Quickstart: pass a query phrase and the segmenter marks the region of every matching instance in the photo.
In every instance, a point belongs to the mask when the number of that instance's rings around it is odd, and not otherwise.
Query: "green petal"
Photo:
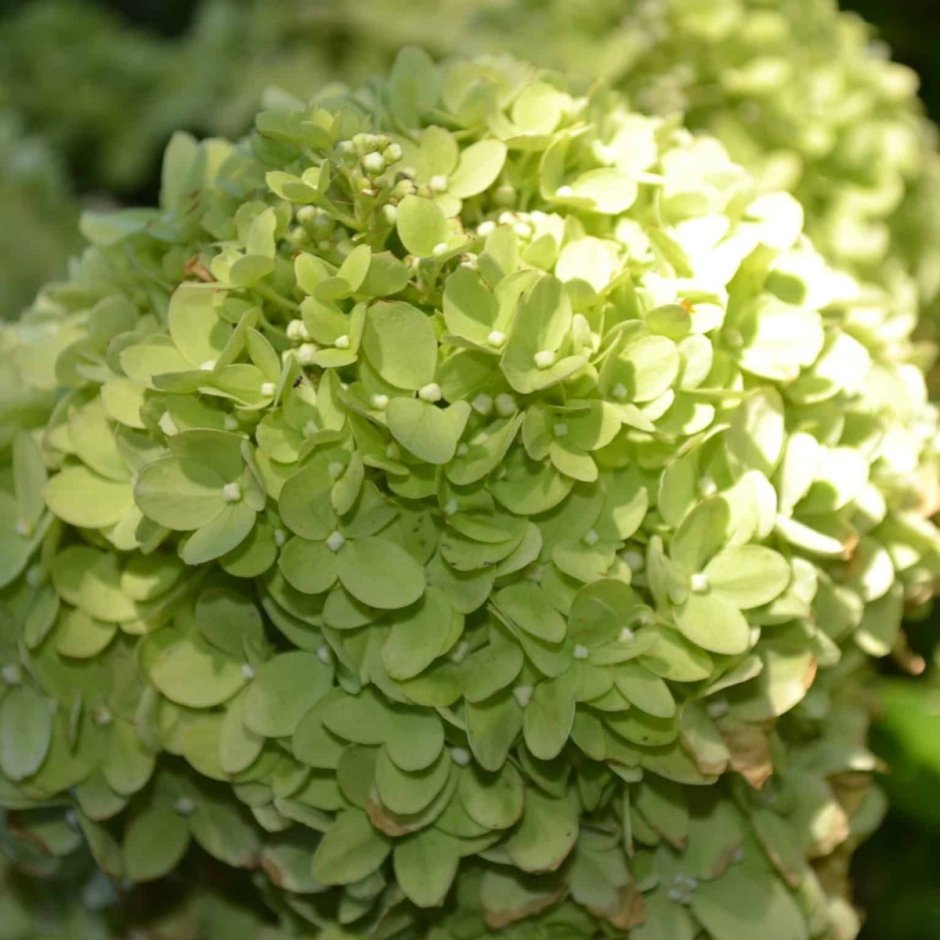
[[[244,699],[243,718],[247,730],[266,737],[286,737],[293,734],[301,718],[332,686],[333,668],[323,663],[318,656],[299,651],[277,655],[260,668],[248,688]]]
[[[737,655],[747,651],[750,646],[750,633],[748,623],[738,608],[720,595],[691,593],[686,602],[676,611],[676,624],[685,637],[704,650],[727,655]]]

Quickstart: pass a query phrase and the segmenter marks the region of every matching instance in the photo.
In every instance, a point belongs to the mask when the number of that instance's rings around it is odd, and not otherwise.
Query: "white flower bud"
[[[709,580],[707,575],[703,572],[695,572],[690,579],[690,588],[695,593],[705,593],[709,588]]]
[[[554,364],[556,357],[555,353],[550,350],[540,350],[534,354],[533,360],[537,368],[542,369],[546,369]]]

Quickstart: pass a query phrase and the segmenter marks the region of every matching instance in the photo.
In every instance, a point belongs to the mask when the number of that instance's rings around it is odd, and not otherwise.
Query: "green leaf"
[[[525,800],[525,788],[520,774],[512,764],[506,763],[498,773],[489,773],[474,765],[461,775],[459,794],[460,800],[469,817],[489,831],[508,829],[517,823],[522,816]]]
[[[726,436],[726,444],[730,458],[743,470],[757,469],[766,476],[771,477],[783,453],[785,439],[784,408],[781,397],[775,389],[767,388],[755,392],[745,399],[733,413],[730,426]]]
[[[185,539],[180,548],[180,558],[190,566],[200,565],[217,559],[237,548],[249,535],[255,523],[257,513],[245,503],[225,504],[219,513],[211,520]]]
[[[687,514],[675,533],[670,548],[670,555],[689,574],[697,572],[716,555],[728,539],[731,515],[727,500],[715,495],[699,504]]]
[[[552,133],[558,125],[570,100],[565,94],[546,82],[535,82],[525,87],[514,100],[511,113],[513,122],[527,133],[540,135]]]
[[[495,594],[493,603],[512,623],[531,635],[551,643],[559,643],[566,637],[567,625],[564,619],[552,606],[539,586],[529,581],[518,581],[502,589]]]
[[[336,529],[337,521],[331,498],[331,490],[334,482],[329,472],[328,464],[321,460],[316,460],[291,476],[282,486],[278,500],[278,507],[284,523],[291,531],[308,540],[323,541]]]
[[[566,194],[564,198],[586,202],[588,207],[600,213],[611,215],[618,215],[630,208],[636,200],[638,193],[638,185],[636,180],[613,168],[600,168],[586,172],[573,181],[569,186],[570,194]]]
[[[541,760],[553,760],[562,752],[574,725],[576,705],[574,683],[569,673],[556,679],[538,684],[525,710],[523,728],[526,745],[533,756]]]
[[[484,769],[495,772],[502,767],[523,726],[523,712],[512,693],[507,691],[478,704],[465,703],[465,717],[469,741],[473,755]]]
[[[56,650],[61,655],[73,658],[82,659],[95,657],[105,649],[113,639],[117,631],[117,625],[96,620],[80,610],[69,610],[62,615],[56,628],[55,639]]]
[[[348,541],[338,552],[338,568],[339,578],[346,590],[361,602],[369,606],[385,610],[393,610],[406,607],[418,600],[425,591],[425,576],[423,568],[399,545],[386,539],[375,537],[370,537]]]
[[[675,617],[678,628],[690,641],[705,650],[726,655],[737,655],[747,651],[750,645],[750,633],[748,624],[738,607],[718,594],[704,594],[690,593],[688,599],[677,611]]]
[[[642,665],[630,662],[626,662],[615,667],[615,683],[617,688],[631,704],[642,711],[655,717],[670,718],[676,714],[676,705],[668,686],[660,677],[654,674]]]
[[[495,295],[489,290],[480,274],[465,267],[458,267],[446,280],[443,299],[443,317],[448,330],[454,335],[471,341],[485,347],[489,336],[494,329],[499,315],[499,305]]]
[[[259,755],[264,745],[264,737],[249,730],[243,722],[245,695],[239,695],[228,703],[220,730],[218,750],[219,765],[226,774],[236,775],[247,769]]]
[[[786,589],[791,579],[790,566],[780,554],[763,546],[745,545],[726,548],[714,557],[704,570],[711,589],[743,610],[761,606],[770,602]]]
[[[226,504],[223,487],[227,481],[221,480],[214,474],[186,469],[173,457],[165,457],[146,465],[140,472],[132,497],[143,514],[158,524],[177,531],[193,531],[209,523],[218,516]]]
[[[34,526],[38,523],[46,507],[44,492],[47,476],[43,454],[33,435],[23,431],[18,431],[14,439],[13,448],[13,472],[14,492],[20,518],[27,523]]]
[[[448,464],[453,458],[471,411],[470,406],[465,402],[457,402],[444,410],[420,399],[394,398],[386,408],[386,418],[390,432],[399,443],[421,460],[434,465]]]
[[[105,779],[109,787],[116,793],[122,796],[129,796],[143,789],[150,779],[156,763],[156,755],[142,743],[133,724],[122,719],[115,719],[108,737],[107,753],[102,768]]]
[[[258,831],[237,807],[222,801],[201,796],[196,802],[196,809],[189,818],[189,827],[195,841],[210,855],[230,866],[249,869],[256,865],[261,844]]]
[[[464,199],[480,194],[490,187],[496,180],[501,172],[507,156],[507,149],[505,144],[498,140],[486,139],[472,144],[462,151],[457,166],[449,180],[448,191],[457,198]]]
[[[370,363],[385,381],[399,388],[416,391],[433,381],[437,363],[438,343],[431,319],[414,306],[403,302],[380,302],[370,306],[366,316],[362,344]]]
[[[457,873],[461,851],[460,841],[435,829],[427,829],[402,840],[396,845],[393,857],[393,864],[396,880],[407,898],[420,908],[438,907],[443,904]]]
[[[304,593],[314,595],[325,593],[335,584],[338,576],[337,556],[324,542],[307,540],[295,536],[285,544],[278,559],[278,565],[285,578],[291,586]]]
[[[177,288],[171,297],[167,314],[169,333],[177,349],[192,366],[199,368],[204,362],[215,362],[228,340],[233,328],[219,319],[214,306],[220,293],[211,285],[184,283]]]
[[[511,386],[521,394],[529,394],[547,388],[564,380],[583,366],[586,361],[584,355],[557,356],[570,331],[573,315],[571,302],[561,282],[553,276],[543,275],[520,301],[501,363],[502,369]],[[541,356],[549,356],[550,365],[540,363]]]
[[[701,883],[692,894],[691,909],[694,916],[714,940],[740,940],[744,937],[760,936],[766,940],[808,940],[809,932],[805,918],[794,897],[774,874],[767,872],[761,873],[751,872],[738,866],[730,868],[721,878]]]
[[[365,813],[358,809],[350,809],[339,815],[334,823],[324,836],[313,858],[312,867],[314,879],[322,885],[346,885],[361,881],[380,867],[391,851],[389,840],[374,829]]]
[[[443,212],[435,202],[421,197],[410,195],[404,198],[398,206],[397,229],[400,240],[408,252],[420,257],[432,257],[436,247],[447,242],[448,236],[447,220]]]
[[[187,822],[169,806],[155,805],[134,816],[127,825],[124,836],[123,853],[127,877],[134,882],[152,881],[165,875],[174,869],[182,859],[188,847],[190,836]]]
[[[67,523],[82,528],[104,528],[115,524],[134,506],[134,497],[129,483],[108,480],[82,466],[73,466],[64,469],[50,479],[45,488],[44,493],[46,502],[53,513]]]
[[[12,781],[24,780],[37,772],[45,760],[52,742],[53,718],[52,704],[31,685],[19,685],[9,689],[0,701],[0,770]]]
[[[177,704],[194,708],[209,708],[223,703],[237,693],[247,681],[239,663],[220,654],[199,638],[181,637],[162,650],[150,668],[150,678],[159,691],[169,699]]]
[[[570,853],[576,843],[579,829],[578,814],[573,802],[569,798],[553,799],[533,789],[527,793],[525,811],[521,823],[504,845],[504,850],[513,863],[523,871],[531,873],[556,871]]]
[[[244,700],[243,714],[245,726],[254,733],[268,737],[286,737],[293,734],[301,718],[332,686],[333,668],[323,663],[317,655],[301,651],[279,654],[261,666],[247,690]]]
[[[393,115],[406,127],[411,128],[418,127],[420,117],[436,103],[440,89],[438,71],[432,59],[424,50],[414,47],[405,47],[398,52],[389,78],[390,105]]]
[[[423,771],[434,763],[442,752],[445,742],[443,725],[437,714],[433,712],[409,710],[397,710],[387,724],[387,734],[383,741],[389,756],[400,769],[407,772]]]
[[[383,647],[382,657],[386,670],[392,679],[407,680],[420,674],[436,659],[447,651],[448,639],[455,636],[454,625],[457,618],[462,622],[462,618],[453,609],[443,591],[435,587],[429,587],[418,604],[393,619],[391,631]]]
[[[454,765],[449,755],[442,752],[430,766],[419,771],[406,772],[399,768],[391,759],[386,749],[382,749],[379,754],[375,770],[375,787],[382,804],[394,813],[400,815],[412,815],[422,812],[441,792],[446,785]]]

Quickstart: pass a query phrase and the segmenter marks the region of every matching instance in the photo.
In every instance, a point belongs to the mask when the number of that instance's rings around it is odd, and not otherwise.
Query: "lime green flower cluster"
[[[226,866],[248,870],[288,935],[340,938],[712,937],[845,938],[858,930],[844,875],[850,849],[879,819],[859,671],[896,647],[903,607],[927,600],[940,570],[940,539],[934,525],[936,413],[927,403],[911,317],[827,262],[804,235],[801,205],[788,194],[764,193],[714,139],[693,137],[677,120],[639,115],[611,92],[575,97],[553,77],[500,58],[434,62],[418,50],[403,50],[388,77],[354,93],[328,88],[309,105],[263,111],[242,143],[175,137],[165,157],[161,206],[84,219],[90,246],[66,283],[49,287],[22,321],[0,332],[0,585],[0,803],[67,808],[102,872],[116,884],[149,882],[175,870],[194,843]]]

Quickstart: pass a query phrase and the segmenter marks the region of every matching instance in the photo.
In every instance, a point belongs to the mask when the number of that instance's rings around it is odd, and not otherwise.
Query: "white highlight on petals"
[[[575,659],[580,660],[585,660],[589,658],[590,654],[590,650],[585,646],[581,644],[576,644],[573,654]]]
[[[492,330],[487,337],[487,342],[491,347],[498,348],[504,344],[506,340],[506,335],[504,332],[497,330]]]
[[[350,340],[348,336],[344,334],[336,338],[334,344],[335,348],[342,349],[346,349],[350,348]]]
[[[532,686],[526,685],[520,685],[513,690],[513,694],[520,706],[524,708],[529,704],[534,690]]]
[[[261,386],[260,391],[262,395],[266,397],[270,397],[274,396],[276,389],[276,384],[272,382],[264,382]]]
[[[388,395],[381,393],[376,393],[371,396],[371,403],[373,407],[379,410],[385,409],[389,403],[389,399]]]
[[[236,481],[234,482],[226,483],[222,488],[222,493],[223,497],[226,502],[236,502],[242,499],[242,490],[240,484]]]
[[[243,677],[247,680],[252,680],[255,675],[255,669],[248,663],[246,662],[241,664],[241,672]]]
[[[595,530],[591,529],[582,537],[582,541],[589,546],[593,546],[597,544],[599,540],[599,535]]]

